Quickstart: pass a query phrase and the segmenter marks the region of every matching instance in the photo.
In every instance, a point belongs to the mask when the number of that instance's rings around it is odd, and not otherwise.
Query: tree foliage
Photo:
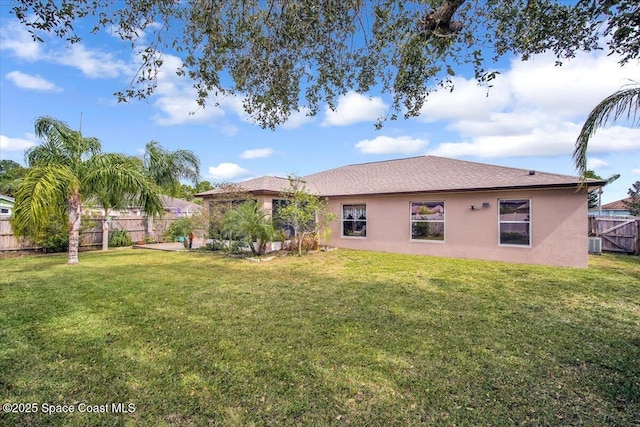
[[[624,205],[629,209],[632,216],[640,216],[640,181],[636,181],[628,191],[630,201],[623,201]]]
[[[258,204],[254,199],[243,203],[226,212],[224,218],[222,226],[223,230],[230,233],[234,237],[240,238],[248,245],[253,255],[263,255],[266,249],[266,244],[273,238],[273,230],[270,218],[265,212],[258,208]]]
[[[122,197],[134,204],[141,207],[150,215],[159,215],[163,210],[156,187],[141,171],[138,163],[122,155],[102,153],[99,140],[95,138],[86,138],[78,131],[72,130],[64,122],[46,116],[36,119],[35,126],[36,134],[43,143],[26,151],[25,155],[31,168],[16,190],[14,218],[12,220],[12,228],[17,236],[28,236],[37,240],[47,233],[47,225],[51,218],[67,218],[69,238],[69,264],[78,264],[79,237],[83,202],[91,198],[104,197],[108,203],[119,204]]]
[[[204,211],[208,217],[209,231],[207,237],[218,240],[229,240],[229,235],[225,236],[225,232],[223,229],[223,225],[225,214],[236,206],[247,201],[252,200],[252,196],[244,189],[237,184],[226,182],[213,184],[210,189],[215,191],[218,197],[214,197],[214,199],[207,202],[203,203]]]
[[[185,179],[189,180],[195,184],[199,182],[200,166],[200,161],[196,154],[189,150],[182,150],[170,151],[162,148],[157,141],[151,141],[146,144],[143,160],[144,169],[152,181],[171,196],[176,197],[179,193],[181,189],[180,179]]]
[[[580,0],[573,2],[550,0],[427,0],[415,2],[400,0],[345,1],[287,0],[166,0],[114,2],[83,0],[15,0],[11,12],[32,31],[34,39],[43,41],[42,32],[52,33],[73,43],[81,41],[75,28],[90,26],[95,31],[105,29],[118,35],[140,54],[142,65],[131,86],[117,94],[120,100],[146,97],[153,94],[165,52],[178,55],[183,63],[177,72],[193,78],[199,104],[204,105],[211,95],[237,94],[243,97],[245,109],[259,125],[272,128],[285,121],[293,111],[316,114],[324,103],[334,108],[338,97],[350,90],[365,93],[372,89],[393,95],[392,109],[383,119],[417,115],[430,92],[439,87],[452,88],[451,78],[463,64],[472,64],[477,81],[488,86],[496,74],[491,69],[491,60],[507,54],[514,54],[524,59],[549,50],[561,61],[579,52],[605,48],[618,55],[622,64],[638,58],[640,53],[639,6],[636,0]]]
[[[593,209],[599,207],[601,189],[600,188],[590,192],[588,195],[588,209]],[[584,173],[583,178],[588,178],[600,180],[603,180],[603,178],[595,173],[593,170],[588,170]],[[614,174],[605,180],[606,182],[605,186],[611,183],[620,178],[620,174]]]
[[[284,191],[280,197],[288,202],[278,209],[278,219],[283,222],[289,224],[294,228],[297,245],[298,256],[302,255],[302,247],[305,236],[312,234],[317,235],[325,229],[328,229],[328,223],[336,219],[336,215],[330,211],[328,201],[315,195],[310,193],[306,188],[304,181],[299,177],[293,175],[289,177],[289,188]]]
[[[581,175],[585,175],[587,164],[587,150],[589,141],[598,129],[604,126],[611,121],[618,120],[625,117],[629,121],[631,125],[636,127],[640,125],[640,83],[635,82],[620,89],[600,102],[588,115],[577,139],[573,156],[575,165]],[[638,18],[640,21],[640,12],[638,12]]]
[[[0,160],[0,194],[7,195],[13,197],[18,186],[22,179],[27,174],[27,169],[23,167],[18,163],[14,161],[4,159],[6,160]]]
[[[194,215],[186,216],[182,216],[173,221],[165,234],[177,241],[180,237],[184,238],[185,247],[191,249],[193,245],[193,239],[198,235],[202,235],[206,229],[208,224],[206,216],[200,213]]]

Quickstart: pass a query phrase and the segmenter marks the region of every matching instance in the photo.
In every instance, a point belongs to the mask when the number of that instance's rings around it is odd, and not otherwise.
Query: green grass
[[[67,267],[65,255],[0,259],[0,395],[2,403],[39,403],[37,414],[0,414],[0,425],[226,425],[349,425],[353,426],[434,425],[640,425],[640,262],[637,257],[592,256],[589,270],[570,269],[341,250],[256,263],[204,253],[167,253],[129,249],[81,254],[79,267]],[[135,403],[135,413],[77,413],[80,404],[101,405],[112,403]],[[75,405],[76,413],[42,415],[43,404]]]

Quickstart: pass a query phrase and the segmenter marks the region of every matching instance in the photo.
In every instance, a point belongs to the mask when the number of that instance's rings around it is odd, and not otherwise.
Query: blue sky
[[[220,107],[197,108],[191,82],[173,72],[180,62],[177,57],[166,55],[157,91],[150,99],[118,104],[112,93],[126,88],[136,71],[134,52],[121,41],[103,32],[96,36],[86,36],[82,43],[70,46],[55,38],[47,38],[45,43],[35,43],[4,6],[0,8],[0,159],[11,159],[23,163],[23,149],[38,143],[33,133],[33,120],[46,114],[64,121],[74,128],[82,127],[83,135],[100,138],[104,151],[140,154],[148,141],[155,140],[168,149],[191,149],[202,161],[202,178],[212,181],[239,181],[262,175],[304,175],[348,164],[407,157],[427,154],[529,169],[575,175],[571,155],[576,137],[586,115],[599,101],[625,84],[640,77],[640,65],[635,62],[620,68],[616,58],[602,52],[581,55],[560,67],[554,66],[554,58],[542,54],[527,62],[506,58],[496,67],[501,73],[489,91],[476,85],[472,74],[455,76],[455,90],[451,93],[443,91],[431,95],[420,117],[387,122],[381,130],[373,129],[377,118],[389,112],[391,100],[388,94],[371,93],[366,96],[350,93],[340,99],[335,112],[325,108],[313,119],[299,113],[275,131],[265,130],[252,123],[242,109],[240,96],[219,99]],[[628,188],[640,178],[640,130],[626,127],[621,123],[600,131],[592,141],[589,150],[589,166],[604,178],[618,172],[622,178],[605,188],[604,203],[626,197]]]

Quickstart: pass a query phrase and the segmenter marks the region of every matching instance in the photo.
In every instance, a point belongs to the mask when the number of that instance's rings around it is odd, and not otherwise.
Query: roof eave
[[[528,189],[536,190],[545,189],[580,189],[580,183],[564,183],[562,184],[545,184],[535,185],[513,186],[478,187],[468,188],[458,188],[434,190],[414,190],[387,192],[354,193],[346,194],[322,194],[321,197],[342,197],[377,196],[401,194],[434,193],[454,193],[477,192],[500,191],[529,190]],[[594,183],[590,183],[588,191],[592,191],[591,184]],[[601,187],[599,186],[601,185],[593,187],[596,188]]]

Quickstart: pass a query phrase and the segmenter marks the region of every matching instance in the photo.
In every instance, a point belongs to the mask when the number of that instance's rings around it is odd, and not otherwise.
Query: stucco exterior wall
[[[584,268],[588,267],[587,198],[585,191],[578,192],[574,189],[540,190],[527,190],[460,193],[445,193],[344,197],[330,197],[331,210],[338,215],[339,220],[331,224],[330,244],[335,247],[400,253],[501,261],[521,263]],[[530,199],[531,238],[529,246],[499,245],[499,199]],[[411,239],[410,202],[445,202],[445,232],[444,241],[417,241]],[[343,237],[342,208],[343,204],[366,204],[366,237]],[[472,211],[471,204],[478,208]],[[487,203],[489,207],[481,207]]]

